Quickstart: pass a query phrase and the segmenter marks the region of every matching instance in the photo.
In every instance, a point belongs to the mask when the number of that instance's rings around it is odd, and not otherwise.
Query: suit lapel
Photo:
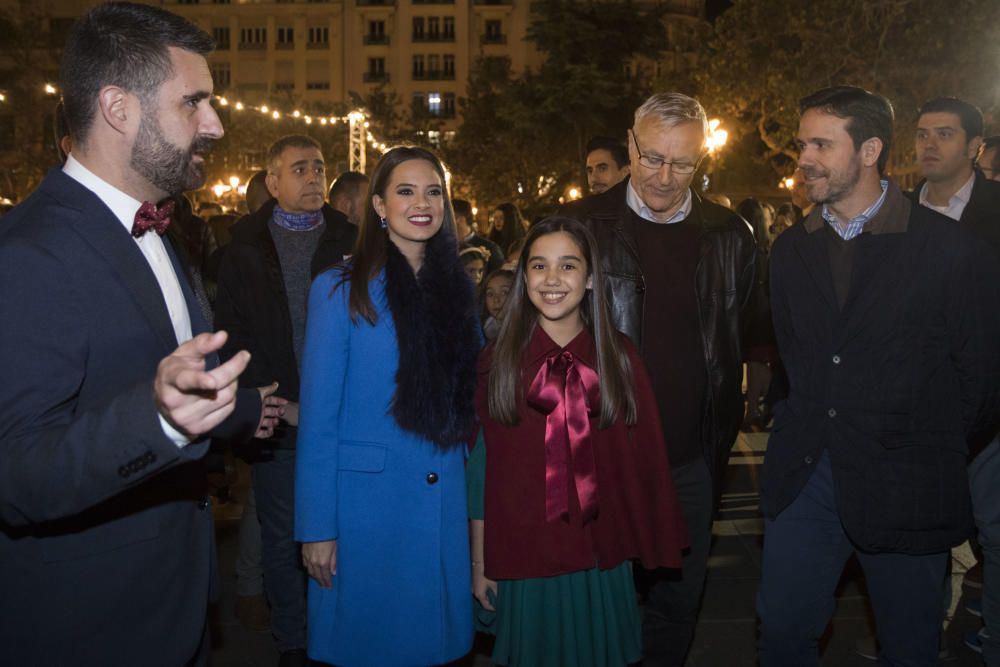
[[[194,291],[194,287],[189,277],[189,271],[183,264],[172,240],[168,235],[163,235],[162,239],[181,288],[189,314],[189,318],[191,323],[192,335],[196,336],[211,329],[202,311]]]
[[[828,306],[835,312],[839,312],[839,305],[835,294],[828,250],[824,236],[826,230],[821,229],[811,233],[807,232],[796,246],[798,252],[807,272],[826,301]]]
[[[156,278],[143,253],[121,223],[105,205],[90,191],[78,185],[86,194],[85,204],[81,207],[81,215],[74,227],[84,240],[102,256],[125,289],[130,292],[138,308],[144,316],[167,354],[176,348],[177,342],[165,301]]]

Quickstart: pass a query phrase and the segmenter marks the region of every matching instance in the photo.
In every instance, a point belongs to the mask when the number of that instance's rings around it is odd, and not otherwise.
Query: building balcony
[[[455,72],[435,71],[424,71],[422,72],[413,72],[412,79],[415,81],[451,81],[455,80]]]
[[[324,42],[307,42],[307,49],[312,50],[323,50],[329,48],[329,42],[328,41]]]
[[[507,42],[507,35],[499,35],[483,34],[480,38],[480,43],[484,45],[505,45]]]
[[[455,37],[453,33],[442,33],[426,34],[414,34],[411,40],[415,43],[455,43]]]
[[[381,83],[388,82],[390,78],[388,72],[364,72],[363,79],[364,83]]]
[[[450,5],[454,4],[454,0],[412,0],[414,5],[443,5],[447,4]]]
[[[368,34],[364,36],[363,41],[364,45],[387,45],[390,43],[389,36],[384,34]]]
[[[275,46],[276,50],[294,50],[294,42],[278,42]]]
[[[357,6],[395,6],[396,3],[395,0],[357,0]]]
[[[473,5],[513,5],[513,0],[474,0]]]
[[[267,44],[263,42],[241,42],[239,45],[239,50],[244,51],[259,51],[266,50]]]

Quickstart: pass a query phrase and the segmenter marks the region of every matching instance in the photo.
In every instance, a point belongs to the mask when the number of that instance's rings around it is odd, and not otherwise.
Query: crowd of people
[[[282,667],[301,665],[445,665],[469,654],[476,631],[494,635],[493,662],[515,666],[683,666],[697,621],[723,474],[739,431],[770,431],[759,487],[765,532],[758,597],[761,666],[816,666],[838,579],[851,555],[862,565],[877,625],[877,659],[886,666],[931,666],[938,661],[950,549],[974,537],[981,553],[983,630],[970,640],[988,666],[1000,665],[1000,162],[979,110],[956,97],[930,100],[920,111],[915,149],[923,181],[906,194],[885,173],[895,121],[889,100],[851,85],[818,90],[801,99],[795,203],[745,199],[733,209],[692,187],[706,153],[707,115],[696,99],[678,92],[655,93],[636,109],[626,142],[600,136],[589,143],[585,162],[591,194],[529,223],[510,201],[495,205],[481,231],[468,201],[451,199],[439,156],[424,147],[400,146],[386,151],[371,174],[341,173],[328,191],[322,145],[307,135],[287,135],[269,146],[266,167],[247,186],[247,215],[196,217],[183,194],[204,184],[204,154],[225,131],[211,104],[210,36],[168,10],[113,2],[90,10],[71,30],[61,70],[64,163],[0,224],[0,462],[0,663],[21,665],[205,665],[209,658],[208,608],[219,587],[207,480],[232,451],[252,463],[252,487],[240,525],[238,612],[242,622],[272,632]]]

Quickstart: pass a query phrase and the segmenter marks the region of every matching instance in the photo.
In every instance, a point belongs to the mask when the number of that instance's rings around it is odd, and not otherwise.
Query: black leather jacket
[[[708,392],[702,430],[704,456],[714,477],[716,493],[744,413],[742,390],[741,311],[748,301],[754,283],[755,243],[749,225],[730,210],[702,199],[693,192],[691,219],[702,226],[695,285],[701,317],[700,323],[708,382]],[[563,208],[561,214],[586,222],[597,239],[615,326],[630,337],[640,348],[644,304],[645,284],[640,268],[633,224],[626,205],[627,179],[604,193],[590,197]]]

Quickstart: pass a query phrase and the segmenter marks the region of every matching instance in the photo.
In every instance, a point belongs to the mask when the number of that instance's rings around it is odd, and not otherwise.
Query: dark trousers
[[[647,598],[642,626],[644,667],[681,667],[684,663],[694,632],[704,585],[711,540],[713,499],[713,485],[707,464],[701,460],[672,469],[672,476],[691,541],[691,548],[684,556],[681,571],[661,570],[646,574],[654,579]]]
[[[305,648],[306,635],[305,604],[306,577],[301,560],[300,548],[294,538],[294,501],[295,451],[290,449],[275,449],[272,459],[254,462],[252,470],[254,488],[261,531],[261,563],[266,594],[271,606],[271,626],[279,652]]]
[[[797,498],[773,520],[766,520],[760,588],[757,599],[757,609],[760,620],[759,661],[760,667],[806,667],[819,664],[818,643],[834,611],[836,587],[848,558],[855,553],[862,567],[875,616],[880,649],[879,664],[888,667],[932,667],[937,664],[941,624],[943,619],[942,601],[944,576],[949,554],[912,555],[896,553],[867,553],[857,550],[849,540],[841,524],[835,503],[832,469],[828,453],[824,451],[811,477]]]

